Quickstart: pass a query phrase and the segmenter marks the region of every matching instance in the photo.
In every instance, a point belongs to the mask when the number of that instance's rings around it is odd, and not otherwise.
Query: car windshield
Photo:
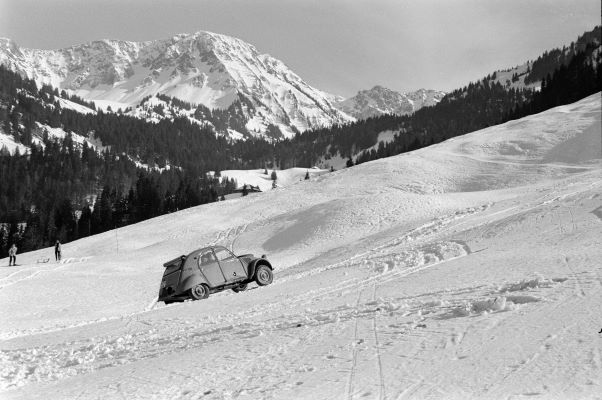
[[[223,247],[216,247],[215,249],[215,253],[217,257],[218,260],[221,261],[233,258],[235,257],[230,251]]]

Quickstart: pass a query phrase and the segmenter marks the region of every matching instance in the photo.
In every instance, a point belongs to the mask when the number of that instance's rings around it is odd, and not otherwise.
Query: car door
[[[216,256],[224,274],[225,278],[227,282],[234,282],[239,280],[243,280],[247,278],[247,274],[241,261],[232,253],[224,247],[219,246],[214,248]]]
[[[200,271],[204,275],[208,282],[211,287],[216,287],[224,284],[226,281],[225,277],[222,271],[212,250],[213,249],[208,248],[201,251],[198,256],[198,263]]]

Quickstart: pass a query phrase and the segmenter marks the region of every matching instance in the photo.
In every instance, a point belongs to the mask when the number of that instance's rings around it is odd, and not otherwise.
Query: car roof
[[[214,250],[228,249],[224,246],[219,245],[215,246],[210,246],[204,247],[194,251],[195,252],[203,252],[209,250]]]

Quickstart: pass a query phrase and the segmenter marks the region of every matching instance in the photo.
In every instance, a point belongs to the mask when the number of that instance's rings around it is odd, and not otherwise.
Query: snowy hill
[[[168,39],[144,42],[109,40],[96,41],[59,50],[40,50],[21,48],[10,39],[0,39],[0,63],[41,83],[67,90],[106,109],[110,106],[115,111],[135,106],[148,96],[162,94],[193,104],[201,104],[211,109],[226,109],[238,101],[245,104],[246,127],[250,133],[264,134],[270,125],[277,126],[285,136],[291,136],[293,127],[301,131],[314,127],[326,126],[351,120],[352,118],[342,113],[331,104],[332,97],[308,85],[282,62],[266,54],[262,54],[253,46],[239,39],[209,32],[201,31],[193,34],[180,34]]]
[[[263,192],[267,191],[272,189],[271,169],[265,175],[265,169],[259,169],[255,170],[229,170],[221,171],[221,176],[236,180],[239,189],[245,184],[258,187]],[[307,168],[292,168],[284,170],[276,170],[277,177],[276,182],[278,188],[286,187],[304,180],[307,172],[313,178],[329,172],[329,169]]]
[[[535,60],[529,61],[515,67],[497,71],[489,77],[491,82],[499,83],[506,88],[539,90],[543,79],[549,75],[553,75],[556,69],[568,65],[577,52],[586,50],[589,46],[593,51],[590,61],[594,65],[598,63],[597,55],[600,52],[599,47],[602,39],[601,26],[596,26],[595,28],[578,37],[576,41],[567,46],[546,51]]]
[[[385,114],[392,114],[403,115],[410,114],[425,106],[431,106],[436,104],[445,96],[445,92],[422,89],[414,92],[404,93],[400,93],[377,85],[371,89],[359,91],[357,95],[351,98],[337,102],[335,106],[344,112],[358,119],[364,119]]]
[[[601,391],[599,336],[602,320],[599,309],[602,298],[602,199],[601,98],[599,93],[575,103],[458,137],[425,149],[318,176],[287,188],[184,210],[63,245],[64,262],[35,263],[51,255],[51,248],[17,256],[18,267],[0,268],[0,387],[2,399],[81,398],[275,399],[522,398],[595,398]],[[276,267],[274,284],[237,294],[230,292],[211,295],[207,300],[169,305],[155,304],[163,269],[162,263],[208,243],[221,243],[240,253],[266,254]]]
[[[20,143],[17,143],[14,139],[12,135],[8,135],[3,132],[2,128],[0,128],[0,150],[7,151],[13,155],[18,148],[19,154],[23,154],[28,151],[28,147],[25,146]]]
[[[32,142],[39,146],[44,147],[43,138],[46,134],[50,140],[59,141],[70,135],[76,148],[81,149],[85,141],[88,146],[102,152],[105,148],[99,140],[97,140],[91,135],[87,137],[71,132],[66,132],[60,128],[53,128],[47,125],[35,122],[35,128],[33,132]],[[30,148],[20,143],[15,142],[14,136],[5,134],[0,128],[0,150],[5,148],[8,153],[14,154],[17,148],[20,154],[25,154],[29,152]]]

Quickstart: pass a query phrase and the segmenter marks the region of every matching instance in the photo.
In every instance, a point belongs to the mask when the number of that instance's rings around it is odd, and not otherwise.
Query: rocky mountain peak
[[[228,109],[234,102],[244,99],[247,104],[246,134],[263,134],[275,126],[286,136],[292,136],[294,132],[354,120],[333,106],[331,96],[310,86],[282,62],[266,54],[261,54],[254,46],[239,39],[207,31],[199,31],[191,34],[179,34],[167,39],[139,42],[105,39],[57,50],[22,49],[8,40],[0,44],[0,63],[42,84],[49,84],[96,103],[100,108],[124,109],[137,106],[146,97],[162,94],[191,104],[202,105],[211,109]]]
[[[382,86],[376,84],[372,89],[359,91],[357,95],[351,98],[336,103],[337,107],[344,112],[358,119],[365,119],[376,116],[386,114],[394,114],[403,115],[412,113],[425,106],[431,106],[439,102],[445,94],[444,92],[424,89],[420,89],[414,92],[403,93],[397,92]]]

